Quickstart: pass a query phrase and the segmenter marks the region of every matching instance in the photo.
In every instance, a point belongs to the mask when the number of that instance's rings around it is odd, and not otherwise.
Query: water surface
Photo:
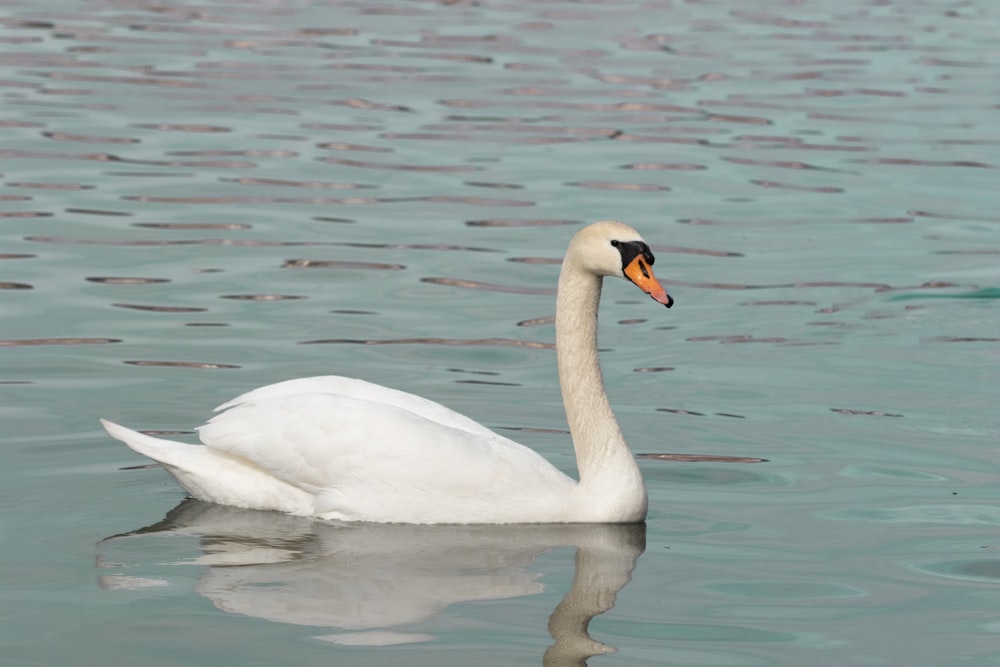
[[[6,664],[542,664],[689,665],[986,665],[1000,662],[999,472],[1000,218],[997,212],[1000,7],[984,0],[896,2],[394,2],[7,2],[0,17],[0,309],[3,601],[0,648]],[[618,218],[643,231],[677,306],[666,312],[621,283],[607,284],[602,312],[603,363],[609,392],[650,488],[651,511],[646,529],[347,527],[187,503],[171,479],[98,430],[98,416],[188,439],[213,406],[256,385],[320,372],[360,376],[440,401],[534,447],[565,471],[575,469],[553,368],[553,288],[565,242],[582,224]]]

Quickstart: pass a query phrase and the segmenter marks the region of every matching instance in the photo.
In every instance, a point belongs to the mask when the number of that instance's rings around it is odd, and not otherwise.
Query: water
[[[2,164],[0,225],[3,603],[0,650],[5,665],[100,664],[583,664],[648,665],[984,665],[1000,663],[998,388],[1000,218],[997,209],[1000,8],[989,2],[408,2],[156,3],[7,2],[0,25]],[[678,306],[666,312],[621,284],[607,285],[602,312],[602,360],[614,406],[650,486],[651,514],[646,529],[346,527],[186,503],[171,479],[98,430],[98,415],[143,428],[189,434],[211,407],[255,385],[316,373],[357,375],[439,400],[538,449],[564,470],[574,469],[553,370],[552,289],[565,241],[582,223],[619,218],[642,230]]]

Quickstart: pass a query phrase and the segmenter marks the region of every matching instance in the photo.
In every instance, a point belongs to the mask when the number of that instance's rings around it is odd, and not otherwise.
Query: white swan
[[[653,255],[636,230],[616,221],[603,221],[584,227],[570,241],[559,276],[556,310],[557,362],[563,400],[576,454],[580,482],[571,479],[533,451],[441,405],[418,396],[351,378],[330,376],[296,379],[258,388],[218,407],[223,412],[198,429],[204,447],[158,439],[101,419],[108,434],[161,464],[190,495],[207,502],[343,521],[411,523],[624,523],[644,521],[648,507],[645,485],[608,402],[597,356],[597,316],[603,276],[626,277],[658,302],[670,307],[673,301],[652,273]]]

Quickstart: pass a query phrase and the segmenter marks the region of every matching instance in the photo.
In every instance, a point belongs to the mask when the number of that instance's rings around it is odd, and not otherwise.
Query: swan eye
[[[612,240],[611,245],[618,249],[621,254],[623,267],[631,263],[637,257],[641,257],[647,266],[653,266],[655,259],[648,245],[644,242],[640,241],[624,242]]]

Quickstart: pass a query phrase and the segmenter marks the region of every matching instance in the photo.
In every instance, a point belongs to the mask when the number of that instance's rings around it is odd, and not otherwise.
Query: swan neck
[[[558,368],[565,411],[575,450],[581,488],[595,493],[632,496],[626,501],[638,503],[639,494],[645,511],[645,488],[633,457],[624,440],[608,399],[599,364],[597,343],[598,311],[603,279],[574,262],[572,253],[568,253],[559,277],[555,324]]]

